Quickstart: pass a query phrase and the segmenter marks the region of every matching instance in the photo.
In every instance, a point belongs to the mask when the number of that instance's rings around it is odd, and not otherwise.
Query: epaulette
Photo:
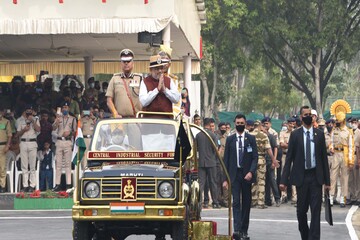
[[[133,75],[133,79],[140,81],[142,81],[143,77],[143,75],[138,73],[134,73]]]

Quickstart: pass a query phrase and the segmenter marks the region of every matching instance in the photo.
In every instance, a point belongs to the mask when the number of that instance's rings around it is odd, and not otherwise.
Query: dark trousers
[[[247,233],[249,225],[249,221],[251,202],[252,198],[251,189],[251,182],[246,181],[244,178],[246,174],[244,174],[242,169],[238,169],[235,180],[232,184],[232,188],[233,202],[232,206],[233,206],[234,231],[234,232],[238,232]],[[240,203],[240,197],[242,201]]]
[[[297,193],[297,210],[298,226],[301,236],[302,240],[320,240],[320,218],[322,195],[322,186],[317,182],[315,169],[313,170],[305,170],[304,182],[302,186],[296,187]],[[310,206],[311,213],[311,218],[310,229],[308,225],[307,212]]]
[[[271,205],[271,190],[272,192],[276,202],[279,201],[280,201],[280,197],[278,185],[275,178],[275,172],[276,170],[271,168],[271,164],[269,165],[267,165],[266,170],[265,189],[265,204],[270,205]]]
[[[45,191],[47,190],[46,186],[46,182],[48,184],[48,188],[51,189],[53,188],[53,169],[42,169],[40,170],[39,183],[39,187],[40,191]]]
[[[212,199],[212,203],[218,204],[218,192],[216,178],[217,170],[216,166],[214,167],[199,167],[198,170],[199,179],[200,187],[200,191],[202,195],[204,192],[204,190],[206,179],[208,179],[208,182]]]

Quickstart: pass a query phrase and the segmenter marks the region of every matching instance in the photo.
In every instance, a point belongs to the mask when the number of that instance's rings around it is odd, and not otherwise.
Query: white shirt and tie
[[[241,155],[240,154],[240,150],[242,153],[242,155],[244,154],[244,144],[245,134],[245,130],[242,134],[238,134],[236,131],[236,141],[237,157],[237,167],[239,168],[243,167],[240,164],[240,163],[242,159],[239,158],[241,157],[243,158],[243,156],[239,156]],[[241,146],[239,146],[239,143],[241,142]],[[239,140],[241,139],[241,141]],[[240,136],[240,139],[239,138]]]
[[[312,169],[316,167],[315,154],[315,149],[314,134],[314,130],[312,126],[310,129],[303,127],[303,131],[304,137],[303,136],[304,141],[305,159],[305,169]],[[310,156],[310,160],[307,164],[307,158],[308,154]],[[307,146],[310,146],[310,152],[308,152],[308,150]]]

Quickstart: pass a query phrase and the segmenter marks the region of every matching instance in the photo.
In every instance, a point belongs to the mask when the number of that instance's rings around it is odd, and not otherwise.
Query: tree
[[[228,91],[230,91],[233,77],[234,66],[238,66],[242,63],[238,59],[242,57],[241,49],[237,48],[237,44],[231,36],[234,32],[234,29],[238,29],[240,25],[239,17],[247,13],[245,6],[241,1],[235,0],[210,0],[206,2],[207,14],[207,24],[203,27],[202,32],[204,52],[204,58],[201,63],[201,68],[202,70],[200,76],[203,88],[203,97],[204,115],[209,116],[216,113],[217,107],[220,103],[224,103],[228,98]]]
[[[284,115],[296,113],[294,108],[301,102],[301,98],[298,93],[298,92],[287,88],[282,82],[282,75],[278,69],[274,68],[267,70],[263,68],[259,63],[249,72],[248,81],[245,87],[239,94],[243,95],[241,102],[242,110],[246,113],[254,112],[261,113],[265,116],[273,117],[275,113],[283,114]]]
[[[360,0],[304,0],[300,1],[288,0],[244,0],[248,13],[240,17],[241,24],[239,30],[253,50],[268,57],[281,71],[287,81],[297,89],[305,94],[313,108],[316,108],[320,116],[322,116],[325,90],[330,81],[335,68],[340,61],[349,61],[360,49],[360,32],[359,28],[360,20]]]

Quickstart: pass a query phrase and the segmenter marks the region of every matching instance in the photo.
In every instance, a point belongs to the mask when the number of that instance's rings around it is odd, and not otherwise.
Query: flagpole
[[[182,146],[179,141],[179,143],[180,147],[179,152],[180,164],[179,169],[180,167],[179,172],[179,187],[180,191],[179,196],[179,202],[182,201],[182,180],[183,182],[182,175],[182,153],[183,155],[182,150],[183,152]],[[180,113],[180,124],[182,124],[183,124],[182,121],[182,113]],[[180,139],[178,139],[176,140],[180,141]],[[179,124],[179,129],[180,127],[180,126]],[[179,138],[179,136],[177,137]]]

